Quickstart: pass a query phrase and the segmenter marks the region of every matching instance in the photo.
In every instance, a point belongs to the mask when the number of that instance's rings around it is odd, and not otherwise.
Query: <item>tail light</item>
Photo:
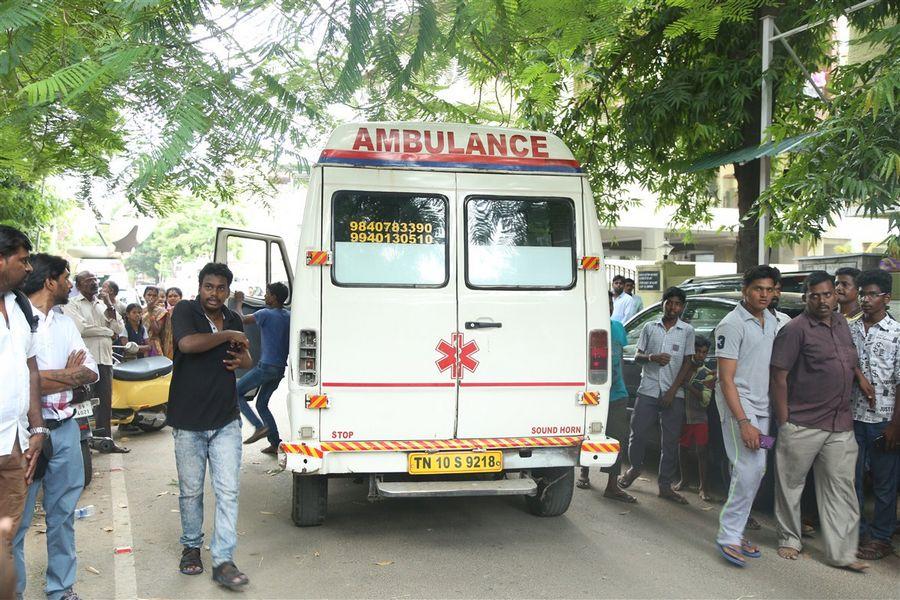
[[[300,336],[298,358],[298,383],[302,386],[313,386],[317,384],[318,380],[317,334],[315,330],[300,330]]]
[[[606,382],[608,377],[609,349],[608,334],[607,330],[591,330],[589,334],[589,342],[588,355],[589,361],[588,378],[589,384],[602,384]]]

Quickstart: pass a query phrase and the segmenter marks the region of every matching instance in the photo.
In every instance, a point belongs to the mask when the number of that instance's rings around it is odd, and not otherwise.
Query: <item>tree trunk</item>
[[[738,187],[738,207],[740,224],[738,232],[735,258],[738,273],[743,273],[748,269],[758,264],[758,236],[759,232],[758,219],[746,216],[759,197],[759,159],[741,165],[735,164],[734,169]],[[758,138],[756,142],[751,142],[748,146],[758,142]]]
[[[739,229],[735,257],[738,272],[741,273],[758,264],[759,234],[758,219],[747,216],[749,212],[754,207],[760,195],[759,175],[760,159],[745,163],[733,165],[738,188]],[[754,147],[760,145],[761,107],[761,93],[758,89],[746,102],[744,108],[747,118],[741,127],[742,139],[741,148]]]

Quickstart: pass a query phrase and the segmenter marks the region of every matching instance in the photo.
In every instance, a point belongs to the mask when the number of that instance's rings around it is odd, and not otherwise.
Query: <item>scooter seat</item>
[[[113,378],[122,381],[140,381],[151,380],[165,375],[171,372],[173,367],[172,361],[164,356],[154,356],[134,360],[114,365],[113,370]]]

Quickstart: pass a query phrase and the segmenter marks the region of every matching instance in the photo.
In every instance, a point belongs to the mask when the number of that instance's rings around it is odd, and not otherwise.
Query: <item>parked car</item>
[[[725,292],[690,295],[681,318],[694,327],[696,335],[712,340],[715,327],[741,300],[740,292]],[[623,374],[630,402],[633,406],[641,376],[641,367],[634,359],[641,331],[646,324],[660,318],[663,313],[662,303],[658,301],[633,317],[625,324],[628,343],[623,352]],[[730,470],[722,439],[719,414],[715,400],[708,407],[709,437],[709,471],[715,486],[717,478],[724,494],[730,481]],[[757,497],[757,504],[763,507],[770,507],[773,500],[774,485],[772,464],[775,452],[768,452],[769,467]],[[793,317],[801,313],[805,307],[799,293],[782,293],[778,309]],[[650,436],[649,456],[658,455],[658,429],[656,434]],[[716,371],[715,344],[711,344],[706,366]]]
[[[678,285],[688,296],[702,294],[729,292],[740,292],[742,285],[742,274],[695,277],[688,278]],[[782,272],[782,292],[802,293],[802,284],[811,271]]]

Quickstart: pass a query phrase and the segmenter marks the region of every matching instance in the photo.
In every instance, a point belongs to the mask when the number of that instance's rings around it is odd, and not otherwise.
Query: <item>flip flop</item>
[[[723,557],[729,562],[734,565],[742,568],[746,566],[746,562],[742,556],[736,555],[739,551],[736,546],[726,545],[716,543],[722,557]],[[734,554],[729,553],[729,550],[736,553]]]
[[[578,479],[575,484],[577,488],[582,489],[590,489],[591,485],[590,486],[590,481],[585,479]]]
[[[680,504],[685,505],[689,504],[688,500],[685,497],[671,489],[666,490],[660,490],[658,497]]]
[[[638,502],[635,497],[627,493],[622,490],[618,490],[618,493],[610,493],[604,492],[603,496],[607,498],[622,502],[631,504],[635,504]]]
[[[761,556],[761,552],[759,548],[747,540],[742,540],[741,545],[741,551],[744,556],[751,558],[757,558]]]

